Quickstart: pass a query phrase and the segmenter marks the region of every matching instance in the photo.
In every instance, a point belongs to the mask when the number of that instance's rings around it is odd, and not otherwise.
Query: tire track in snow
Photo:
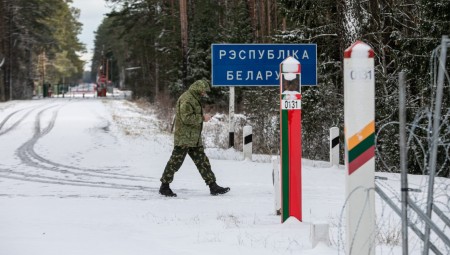
[[[49,183],[67,185],[84,186],[104,188],[129,189],[134,190],[148,190],[152,189],[144,186],[138,186],[113,183],[109,183],[102,181],[98,181],[75,179],[68,179],[67,174],[71,175],[77,178],[86,177],[125,181],[136,181],[148,183],[150,181],[154,179],[154,178],[121,174],[99,172],[104,170],[82,168],[56,163],[42,157],[35,152],[34,147],[39,139],[50,133],[54,126],[57,118],[58,112],[63,106],[59,106],[59,108],[54,111],[50,122],[46,127],[42,129],[41,126],[42,115],[47,111],[59,105],[57,105],[43,109],[36,115],[34,129],[33,137],[16,150],[16,154],[21,160],[25,164],[32,167],[49,171],[65,175],[65,178],[40,175],[34,175],[0,169],[0,172],[8,173],[8,175],[1,175],[0,177],[26,180],[42,182],[44,178],[46,183]]]
[[[74,166],[66,165],[54,162],[47,159],[39,155],[35,152],[34,147],[38,140],[48,134],[54,127],[59,109],[53,112],[53,115],[51,120],[47,127],[41,131],[40,122],[41,116],[46,109],[44,109],[36,115],[35,124],[35,132],[33,138],[24,144],[19,150],[19,157],[25,162],[30,163],[32,158],[36,159],[40,163],[44,163],[50,165],[52,170],[55,167],[79,171],[83,172],[85,175],[93,177],[104,177],[108,178],[124,180],[141,181],[150,181],[154,179],[149,177],[123,174],[115,173],[104,173],[105,169],[100,169],[82,168]],[[39,167],[46,167],[40,164]],[[96,174],[86,172],[94,172],[98,174]],[[66,173],[68,170],[63,171]],[[77,173],[78,176],[81,173]]]
[[[26,113],[19,119],[9,127],[7,129],[1,130],[4,125],[6,124],[9,119],[18,113],[27,109],[31,107],[28,107],[21,109],[15,111],[6,116],[0,124],[0,136],[5,134],[13,130],[27,117],[35,110],[44,104],[41,104],[36,107],[37,108],[32,109]]]
[[[115,184],[104,182],[93,182],[78,180],[69,180],[63,179],[56,177],[45,176],[34,174],[29,174],[21,172],[15,172],[3,169],[0,169],[1,175],[0,173],[0,178],[12,179],[14,180],[34,182],[49,184],[65,185],[87,187],[104,188],[117,189],[124,190],[122,189],[131,190],[154,191],[158,189],[152,188],[148,187],[127,185]]]

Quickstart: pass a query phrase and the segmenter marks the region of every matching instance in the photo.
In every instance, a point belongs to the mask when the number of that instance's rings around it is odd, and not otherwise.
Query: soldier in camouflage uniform
[[[176,196],[170,188],[169,184],[173,181],[174,175],[180,168],[187,154],[191,157],[202,177],[206,183],[210,188],[211,195],[224,194],[231,189],[221,187],[217,185],[215,176],[211,169],[209,160],[204,151],[201,134],[203,125],[203,121],[208,121],[211,117],[207,114],[203,114],[200,98],[210,91],[209,82],[202,80],[198,80],[191,85],[187,91],[180,96],[176,104],[175,128],[174,137],[174,148],[171,156],[167,164],[160,180],[162,184],[159,191],[160,194],[166,196]]]

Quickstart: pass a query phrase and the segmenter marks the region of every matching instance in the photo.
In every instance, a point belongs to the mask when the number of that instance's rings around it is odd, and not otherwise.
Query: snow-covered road
[[[212,165],[220,184],[230,186],[233,190],[228,196],[212,197],[191,160],[187,159],[172,185],[179,197],[175,199],[164,198],[158,195],[159,179],[172,148],[172,136],[159,131],[158,122],[151,110],[144,110],[125,100],[73,99],[48,99],[29,101],[14,101],[0,105],[0,153],[2,157],[0,165],[0,253],[10,255],[31,254],[172,254],[259,254],[290,253],[311,248],[308,239],[298,236],[308,236],[309,225],[294,222],[281,226],[279,217],[274,214],[271,164],[245,161],[212,160]]]
[[[0,255],[70,255],[211,254],[338,254],[338,242],[342,242],[343,235],[337,231],[344,202],[344,168],[329,168],[326,163],[304,160],[303,171],[304,223],[289,219],[285,224],[280,224],[280,216],[275,215],[271,163],[235,160],[241,153],[233,150],[206,150],[219,184],[231,187],[231,192],[223,196],[212,197],[191,160],[187,158],[171,186],[178,198],[162,198],[158,193],[160,177],[172,150],[172,134],[160,132],[159,123],[153,109],[144,109],[125,99],[49,99],[0,103]],[[309,236],[311,222],[327,222],[330,226],[330,247],[322,244],[312,248]],[[400,254],[398,246],[387,248],[388,254]],[[232,155],[229,160],[224,160],[225,155]]]

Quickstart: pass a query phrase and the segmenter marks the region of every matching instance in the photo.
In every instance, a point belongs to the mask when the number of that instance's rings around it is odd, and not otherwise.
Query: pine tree
[[[118,8],[109,14],[97,31],[95,46],[97,53],[94,57],[92,76],[95,77],[102,55],[102,49],[104,58],[107,53],[114,66],[115,73],[111,75],[124,82],[132,91],[135,98],[144,98],[150,101],[158,100],[158,96],[165,97],[166,88],[173,88],[178,86],[172,86],[182,77],[179,72],[182,60],[179,31],[174,24],[179,24],[179,19],[172,11],[176,8],[166,1],[148,0],[136,0],[130,1],[112,0]],[[129,67],[138,67],[138,69],[128,70]]]
[[[1,26],[2,33],[0,35],[1,52],[5,57],[5,64],[2,68],[3,72],[3,79],[0,88],[1,99],[26,99],[32,97],[35,85],[42,81],[44,75],[39,73],[37,69],[39,57],[44,51],[47,53],[46,60],[50,61],[60,52],[67,51],[67,57],[77,68],[81,69],[83,64],[75,52],[83,50],[83,46],[78,42],[77,35],[80,31],[82,25],[77,22],[76,10],[69,7],[71,1],[59,0],[24,0],[8,1],[2,0],[0,5],[1,19],[2,19]],[[78,75],[83,71],[79,70]]]
[[[335,1],[330,0],[324,1],[298,1],[282,0],[280,8],[282,15],[286,17],[287,23],[287,29],[274,36],[274,42],[281,43],[312,43],[317,44],[317,65],[318,85],[310,87],[302,86],[302,136],[303,154],[306,158],[318,160],[328,160],[328,138],[329,128],[337,126],[343,131],[343,89],[341,60],[342,48],[336,46],[345,45],[340,36],[343,30],[338,6]]]

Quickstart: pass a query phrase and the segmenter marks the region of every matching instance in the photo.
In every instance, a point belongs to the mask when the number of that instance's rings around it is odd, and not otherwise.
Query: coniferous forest
[[[97,29],[91,75],[94,81],[101,61],[107,59],[110,66],[110,79],[119,87],[133,91],[133,99],[143,99],[161,107],[173,107],[175,100],[194,80],[211,77],[211,43],[317,43],[318,71],[318,86],[302,88],[303,157],[316,160],[328,160],[328,131],[330,127],[339,127],[343,145],[343,51],[357,40],[363,40],[375,50],[377,170],[398,171],[398,87],[398,72],[406,72],[407,92],[407,120],[425,129],[417,128],[409,149],[409,172],[417,174],[427,173],[424,162],[428,157],[429,135],[426,128],[430,122],[429,113],[433,107],[436,79],[435,74],[436,60],[432,56],[443,35],[450,35],[450,0],[440,0],[236,0],[105,0],[111,9]],[[69,7],[69,0],[0,0],[0,60],[5,59],[0,74],[0,101],[32,98],[34,82],[58,82],[63,78],[75,81],[82,78],[82,63],[76,53],[85,50],[76,37],[80,29],[77,10]],[[243,113],[253,128],[255,153],[278,154],[278,133],[279,89],[274,87],[236,87],[236,108],[238,113]],[[449,84],[447,76],[442,110],[441,143],[438,161],[441,176],[449,176],[450,132],[449,116],[450,102]],[[206,104],[216,111],[227,112],[229,91],[226,87],[212,88]]]
[[[79,53],[85,50],[83,45],[79,41],[77,36],[81,31],[81,23],[78,22],[79,10],[70,7],[71,0],[0,0],[0,63],[2,63],[0,75],[0,101],[23,99],[29,99],[33,96],[35,84],[50,83],[75,82],[79,80],[83,73],[83,61],[80,60]]]

